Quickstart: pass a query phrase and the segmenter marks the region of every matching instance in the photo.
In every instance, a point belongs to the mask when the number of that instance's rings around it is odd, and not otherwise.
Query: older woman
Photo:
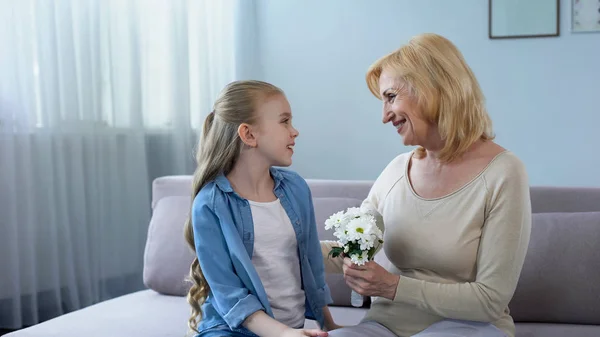
[[[406,145],[417,146],[415,150],[398,156],[390,162],[377,179],[363,205],[377,210],[381,216],[384,232],[383,253],[389,261],[387,269],[373,261],[361,266],[354,265],[348,258],[325,259],[327,270],[343,272],[348,285],[362,295],[376,297],[366,316],[359,325],[331,331],[330,336],[487,336],[514,336],[515,328],[507,306],[516,288],[529,242],[531,219],[531,209],[527,174],[523,164],[516,156],[493,141],[492,124],[484,105],[484,98],[477,80],[458,49],[447,39],[435,34],[426,34],[415,37],[399,49],[375,62],[368,71],[366,78],[371,92],[383,101],[383,123],[390,123]],[[333,242],[322,242],[324,256],[332,248]]]

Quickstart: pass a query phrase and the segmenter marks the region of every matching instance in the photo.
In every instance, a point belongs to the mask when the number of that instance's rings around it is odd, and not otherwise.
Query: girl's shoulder
[[[278,168],[271,172],[279,189],[282,189],[285,193],[295,204],[308,208],[312,202],[312,192],[307,181],[298,173],[289,169]]]
[[[301,175],[294,171],[290,169],[284,168],[272,168],[271,173],[275,180],[280,182],[284,182],[286,186],[297,189],[308,189],[309,187],[307,182]]]
[[[192,211],[199,210],[203,208],[207,208],[214,211],[214,205],[217,198],[217,194],[219,193],[219,189],[215,181],[211,181],[204,185],[200,190],[194,197],[192,203]]]

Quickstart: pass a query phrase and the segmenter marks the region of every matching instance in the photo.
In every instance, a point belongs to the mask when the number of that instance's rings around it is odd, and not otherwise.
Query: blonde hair
[[[377,98],[382,99],[379,89],[379,79],[383,71],[393,71],[406,86],[405,91],[413,99],[424,118],[437,125],[444,145],[438,158],[444,162],[449,162],[463,155],[471,145],[479,140],[494,140],[491,120],[485,108],[485,99],[476,77],[455,45],[444,37],[434,34],[422,34],[414,37],[405,45],[376,61],[367,71],[366,80],[369,89]],[[425,156],[425,148],[419,147],[415,153],[418,158]]]
[[[237,81],[229,84],[222,90],[214,105],[214,109],[205,120],[201,137],[196,155],[197,167],[194,174],[192,200],[207,183],[213,180],[221,173],[226,174],[232,170],[242,150],[242,142],[238,134],[238,128],[241,123],[255,124],[257,117],[255,111],[260,100],[278,94],[283,94],[282,90],[271,84],[259,81]],[[188,321],[189,328],[198,333],[197,326],[202,316],[201,306],[205,301],[209,292],[209,287],[203,275],[197,256],[191,264],[189,276],[193,283],[186,298],[192,309],[191,316]],[[184,235],[189,246],[195,253],[194,233],[190,214],[185,224]]]

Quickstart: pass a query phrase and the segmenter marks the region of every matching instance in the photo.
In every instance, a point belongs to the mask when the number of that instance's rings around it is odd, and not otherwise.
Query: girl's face
[[[291,108],[289,103],[284,95],[275,95],[269,97],[257,106],[257,113],[259,117],[255,127],[256,127],[254,134],[256,143],[257,152],[267,160],[269,166],[280,166],[284,167],[292,165],[292,157],[294,150],[295,140],[299,133],[292,125],[292,117]]]

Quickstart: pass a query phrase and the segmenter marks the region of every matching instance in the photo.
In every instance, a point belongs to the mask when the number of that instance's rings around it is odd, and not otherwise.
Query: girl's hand
[[[338,325],[332,322],[333,323],[330,323],[325,325],[325,329],[328,331],[332,331],[334,330],[343,328],[345,326]]]
[[[321,337],[327,337],[328,333],[318,329],[294,329],[287,326],[278,321],[266,314],[263,310],[260,310],[247,317],[243,324],[246,328],[255,333],[256,335],[268,337],[302,337],[306,336]]]
[[[383,297],[392,300],[394,299],[400,276],[390,273],[374,261],[370,261],[361,266],[352,263],[351,259],[345,256],[344,260],[343,271],[345,280],[349,287],[351,288],[359,294],[365,296],[372,296]]]
[[[328,333],[318,329],[294,329],[290,328],[283,331],[282,337],[301,337],[308,336],[323,337],[327,337]]]

